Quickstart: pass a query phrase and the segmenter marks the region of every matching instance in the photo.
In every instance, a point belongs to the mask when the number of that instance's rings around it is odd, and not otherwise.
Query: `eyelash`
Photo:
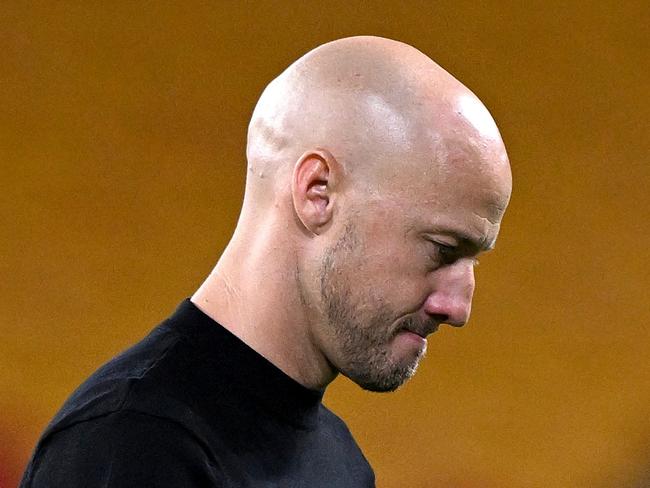
[[[457,248],[432,240],[428,241],[435,247],[436,251],[435,255],[428,253],[427,255],[430,261],[438,265],[442,263],[444,264],[448,262],[457,252]]]
[[[451,263],[460,257],[458,247],[452,246],[435,241],[431,240],[430,242],[436,247],[437,253],[441,259],[439,259],[429,254],[428,257],[430,261],[439,265],[442,261],[442,264],[447,264]],[[474,268],[476,267],[481,263],[477,257],[472,258]]]
[[[457,255],[457,249],[454,247],[438,243],[437,244],[438,250],[438,254],[444,259],[453,259],[453,257]]]

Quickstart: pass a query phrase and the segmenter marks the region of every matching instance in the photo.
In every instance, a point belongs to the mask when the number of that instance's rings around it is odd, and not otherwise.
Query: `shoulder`
[[[375,479],[373,469],[354,438],[351,432],[343,420],[325,406],[321,404],[320,421],[320,428],[325,434],[330,451],[334,454],[338,456],[342,463],[349,472],[354,473],[355,478],[363,481],[359,486],[374,486]]]
[[[168,376],[171,369],[178,368],[179,358],[182,354],[183,345],[181,337],[158,326],[144,339],[112,359],[98,369],[76,389],[63,405],[46,430],[43,437],[53,434],[74,424],[118,412],[126,407],[137,411],[139,402],[145,404],[141,410],[146,412],[146,399],[149,392],[156,392],[157,396],[163,395],[166,384],[161,378]]]
[[[39,445],[25,475],[22,487],[61,486],[110,487],[145,486],[165,487],[170,486],[226,486],[217,461],[199,438],[181,424],[169,419],[127,410],[122,410],[76,423],[51,435]]]
[[[321,404],[320,411],[320,423],[321,427],[327,430],[331,435],[336,437],[340,441],[353,443],[355,446],[357,445],[349,429],[344,421],[328,408],[324,405]]]

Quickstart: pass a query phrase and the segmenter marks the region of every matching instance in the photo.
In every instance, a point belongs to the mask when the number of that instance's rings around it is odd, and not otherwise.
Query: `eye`
[[[450,264],[458,258],[458,251],[457,247],[442,243],[436,242],[441,260],[444,264]]]
[[[426,240],[433,246],[434,250],[433,254],[429,254],[429,259],[437,265],[444,264],[449,264],[453,262],[458,259],[459,251],[457,247],[449,244],[434,240],[428,239]]]

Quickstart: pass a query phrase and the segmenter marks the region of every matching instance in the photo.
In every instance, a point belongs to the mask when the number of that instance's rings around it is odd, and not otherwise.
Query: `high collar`
[[[224,327],[196,307],[190,300],[186,298],[178,307],[172,316],[161,325],[179,333],[194,345],[201,369],[206,382],[206,395],[211,396],[211,392],[222,391],[224,382],[241,393],[248,396],[266,410],[279,418],[296,426],[304,428],[311,428],[316,426],[324,390],[312,390],[298,383]]]

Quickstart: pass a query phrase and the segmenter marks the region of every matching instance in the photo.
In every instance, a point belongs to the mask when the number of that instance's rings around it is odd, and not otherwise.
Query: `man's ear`
[[[307,230],[316,235],[320,234],[332,220],[336,186],[340,171],[340,165],[329,151],[321,149],[314,149],[305,152],[298,160],[295,165],[292,177],[292,185],[291,189],[294,208],[297,216]]]

